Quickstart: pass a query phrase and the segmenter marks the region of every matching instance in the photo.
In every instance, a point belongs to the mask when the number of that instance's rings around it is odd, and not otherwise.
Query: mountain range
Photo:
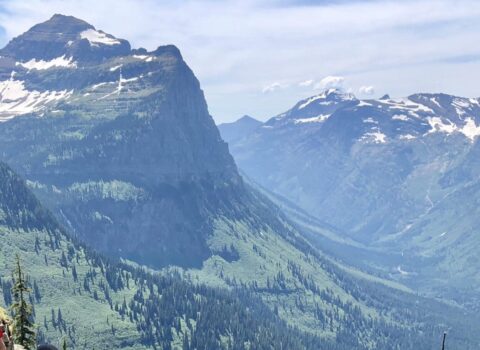
[[[459,301],[467,295],[469,302],[478,302],[474,292],[479,286],[477,251],[480,243],[476,234],[478,186],[477,158],[480,130],[480,99],[459,97],[443,94],[415,94],[406,98],[392,99],[387,95],[379,99],[359,100],[353,95],[333,88],[299,102],[288,111],[270,119],[246,135],[237,138],[225,135],[238,165],[250,177],[264,187],[296,204],[324,224],[334,227],[340,236],[384,255],[382,266],[372,260],[370,266],[378,272],[382,272],[436,295],[447,295]]]
[[[90,327],[101,327],[97,338],[121,348],[214,348],[237,349],[260,348],[357,349],[436,348],[438,337],[447,327],[457,327],[450,341],[464,349],[475,349],[480,342],[471,328],[480,324],[467,308],[421,297],[404,285],[365,272],[335,258],[285,214],[270,196],[243,179],[209,112],[200,84],[176,47],[169,45],[150,51],[130,48],[130,44],[71,16],[56,15],[9,42],[0,53],[0,158],[14,170],[2,165],[6,186],[2,191],[4,238],[14,247],[2,256],[2,276],[6,276],[14,252],[22,251],[27,269],[38,285],[37,318],[44,319],[41,332],[48,340],[66,332],[80,349]],[[327,125],[336,113],[357,103],[355,97],[330,91],[316,101],[304,101],[295,108],[310,111],[312,103],[325,102],[322,116],[309,114],[302,123],[293,113],[254,128],[247,117],[239,144],[258,130],[282,130],[309,124]],[[234,145],[233,150],[242,169],[248,172]],[[361,144],[377,145],[359,135]],[[280,141],[266,152],[280,151]],[[2,293],[8,295],[8,279]],[[378,134],[388,132],[379,125]],[[285,134],[291,145],[295,139]],[[356,132],[345,129],[346,136]],[[275,160],[268,158],[264,167]]]

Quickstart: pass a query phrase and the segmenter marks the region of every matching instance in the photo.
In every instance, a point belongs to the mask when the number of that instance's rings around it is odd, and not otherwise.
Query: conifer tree
[[[13,316],[14,338],[15,343],[23,346],[27,350],[31,350],[35,349],[35,334],[33,320],[33,308],[28,301],[28,294],[31,292],[27,285],[27,280],[22,268],[19,255],[17,253],[16,258],[16,265],[13,274],[13,284],[12,288],[13,302],[11,308]]]

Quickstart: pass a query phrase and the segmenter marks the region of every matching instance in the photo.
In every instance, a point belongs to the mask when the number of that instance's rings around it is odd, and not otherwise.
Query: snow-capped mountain
[[[0,51],[4,63],[27,69],[45,69],[50,66],[67,67],[74,67],[76,61],[82,64],[97,63],[109,58],[117,56],[128,55],[131,50],[130,44],[125,40],[117,38],[100,30],[96,30],[94,26],[74,17],[56,14],[49,21],[35,25],[28,31],[10,41],[7,46]]]
[[[40,197],[44,198],[62,221],[80,237],[101,251],[154,265],[173,263],[184,265],[197,264],[211,254],[205,239],[212,230],[207,218],[221,206],[206,203],[227,196],[226,191],[241,190],[242,184],[235,165],[210,116],[199,83],[175,46],[160,46],[157,50],[131,49],[128,42],[96,29],[92,25],[70,16],[56,15],[49,20],[35,26],[9,43],[0,53],[0,145],[2,158],[27,178]],[[151,212],[158,212],[156,221],[146,220]],[[135,231],[135,240],[128,239]]]
[[[432,266],[427,262],[418,265],[417,257],[435,260],[436,273],[444,273],[456,287],[469,285],[465,276],[480,267],[480,263],[471,264],[480,248],[480,239],[475,230],[480,224],[475,208],[480,196],[480,180],[479,173],[480,99],[459,97],[443,94],[415,94],[404,98],[392,99],[388,95],[378,99],[360,100],[351,95],[334,90],[328,90],[320,94],[301,101],[288,111],[272,118],[243,138],[229,145],[240,169],[264,187],[285,197],[313,214],[322,221],[336,227],[353,239],[367,245],[389,250],[394,254],[403,251],[404,255],[417,258],[405,258],[404,273],[408,268],[414,277]],[[427,276],[432,277],[432,269]]]
[[[356,115],[356,120],[351,121],[365,123],[365,132],[360,139],[366,142],[386,143],[389,138],[396,138],[410,140],[430,133],[461,134],[473,141],[480,133],[480,99],[458,97],[442,94],[416,94],[406,98],[392,99],[387,95],[380,99],[373,100],[357,100],[353,94],[345,93],[335,89],[329,89],[320,94],[298,102],[293,108],[271,119],[265,123],[264,128],[284,126],[290,124],[298,126],[305,124],[310,127],[312,123],[322,124],[333,116],[334,119],[339,117],[335,113],[343,113],[347,111]]]
[[[345,93],[336,89],[328,89],[319,94],[300,101],[291,109],[271,119],[265,123],[266,127],[286,124],[291,123],[295,124],[323,122],[331,116],[336,110],[350,106],[354,106],[359,102],[353,94]]]
[[[132,50],[127,40],[115,38],[111,35],[95,29],[92,25],[70,16],[55,15],[48,21],[34,26],[30,30],[9,42],[7,46],[0,51],[0,122],[12,119],[16,116],[35,112],[40,114],[47,111],[54,111],[56,105],[60,104],[73,106],[85,103],[109,105],[111,101],[121,99],[123,103],[113,103],[115,111],[105,110],[106,114],[125,112],[138,96],[142,96],[142,91],[152,85],[160,73],[159,67],[173,63],[172,57],[182,59],[178,49],[172,46],[163,46],[152,52],[148,52],[144,49]]]

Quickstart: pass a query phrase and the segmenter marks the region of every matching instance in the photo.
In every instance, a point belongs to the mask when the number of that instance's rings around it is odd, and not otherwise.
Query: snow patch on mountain
[[[99,46],[99,44],[108,45],[118,45],[122,43],[117,39],[113,37],[109,36],[105,33],[101,31],[98,31],[94,29],[88,29],[80,33],[80,37],[83,39],[87,39],[90,43],[90,45],[95,46]]]
[[[432,97],[431,99],[430,97],[430,101],[436,105],[437,107],[442,108],[443,108],[439,102],[438,101],[436,97]]]
[[[322,99],[325,97],[322,95],[318,95],[310,98],[305,102],[298,107],[299,111],[301,109],[303,109],[312,103],[320,99]]]
[[[143,73],[142,75],[130,78],[124,78],[122,74],[120,74],[117,86],[114,91],[111,92],[101,97],[100,100],[101,100],[105,99],[113,95],[118,95],[121,93],[124,88],[126,84],[137,81],[143,78],[144,77]]]
[[[110,82],[102,82],[97,84],[96,84],[91,87],[92,91],[93,90],[99,89],[98,88],[108,84]]]
[[[460,131],[467,137],[472,141],[478,136],[480,136],[480,126],[477,126],[475,122],[471,117],[465,119],[465,124]]]
[[[399,138],[401,140],[412,140],[417,138],[413,135],[409,134],[404,134],[406,135],[400,135]]]
[[[378,144],[382,143],[382,144],[387,142],[387,136],[379,130],[378,129],[374,131],[364,134],[360,139],[360,141],[363,141],[367,143],[373,143]]]
[[[454,98],[453,104],[461,108],[467,108],[471,107],[471,104],[465,100],[464,99],[456,98],[455,100]]]
[[[407,115],[403,114],[396,114],[392,116],[392,120],[406,121],[410,120],[410,119]]]
[[[390,109],[405,110],[405,109],[409,110],[409,114],[413,114],[410,112],[414,112],[435,113],[432,109],[424,105],[413,101],[408,98],[403,98],[399,99],[378,100],[377,102],[384,105]],[[412,113],[416,116],[419,116],[415,113]]]
[[[32,59],[26,62],[16,62],[16,66],[21,66],[29,70],[46,70],[52,68],[77,68],[77,63],[73,61],[72,57],[67,58],[64,54],[64,56],[58,57],[49,61],[40,60]]]
[[[411,275],[411,273],[403,270],[401,266],[399,264],[397,267],[398,274],[399,272],[402,276],[406,276]]]
[[[457,127],[454,123],[447,119],[448,120],[442,120],[442,118],[438,117],[428,117],[427,120],[431,128],[428,133],[441,132],[445,133],[450,134],[456,131]]]
[[[370,103],[366,102],[362,100],[359,100],[358,105],[357,103],[357,107],[374,106]]]
[[[461,127],[449,120],[443,120],[438,117],[432,117],[426,118],[431,128],[427,134],[438,132],[445,133],[449,135],[456,132],[462,134],[468,138],[473,142],[476,137],[480,135],[480,126],[477,126],[473,118],[469,117],[465,119],[465,124]]]
[[[326,121],[330,116],[330,114],[321,114],[315,117],[299,119],[295,119],[294,122],[295,124],[312,123],[320,123]]]
[[[144,60],[145,62],[149,62],[153,61],[155,57],[150,55],[133,55],[133,57],[137,59]]]
[[[117,70],[120,69],[122,66],[122,64],[115,66],[110,68],[110,69],[108,70],[112,72]]]
[[[470,98],[469,101],[470,103],[479,107],[480,107],[480,99],[478,99]]]
[[[364,118],[363,123],[378,124],[378,121],[375,120],[371,117],[369,117],[365,119]]]
[[[14,74],[12,74],[11,78],[8,80],[0,82],[0,122],[5,122],[19,115],[30,113],[44,109],[47,105],[66,99],[72,95],[74,91],[69,91],[65,90],[61,91],[47,91],[41,92],[34,90],[33,91],[27,90],[23,81],[14,79]]]
[[[349,93],[344,93],[337,89],[330,89],[324,90],[321,94],[311,97],[304,102],[298,106],[298,110],[303,109],[314,102],[320,100],[324,100],[317,104],[324,105],[332,105],[335,101],[328,99],[332,99],[344,101],[352,101],[356,99],[354,95]]]

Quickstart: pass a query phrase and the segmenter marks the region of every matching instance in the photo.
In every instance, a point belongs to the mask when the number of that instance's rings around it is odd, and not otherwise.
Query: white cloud
[[[359,93],[362,94],[371,96],[372,95],[375,93],[375,90],[373,86],[361,86],[359,89]]]
[[[278,82],[275,82],[263,87],[262,92],[263,93],[270,93],[279,90],[287,88],[290,85]]]
[[[345,78],[340,76],[326,76],[326,77],[322,79],[317,83],[314,85],[314,89],[331,89],[329,88],[343,89]]]
[[[313,85],[314,81],[313,79],[309,79],[311,80],[306,80],[299,83],[298,82],[298,86],[303,87],[309,87]]]

